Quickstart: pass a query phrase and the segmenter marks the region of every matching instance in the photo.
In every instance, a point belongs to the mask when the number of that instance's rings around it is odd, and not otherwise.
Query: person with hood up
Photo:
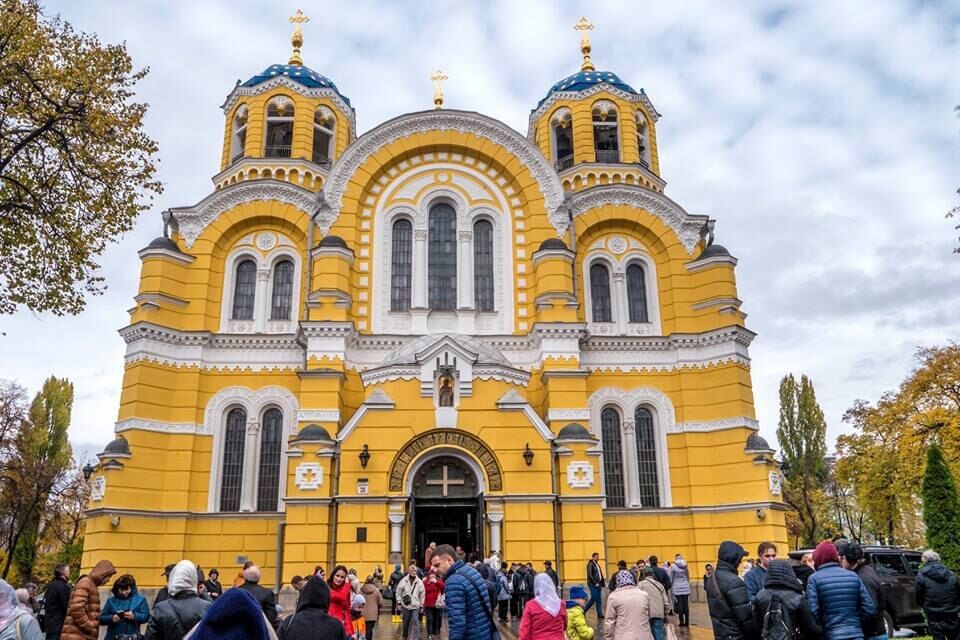
[[[921,556],[923,566],[916,577],[916,600],[927,618],[928,630],[935,640],[956,640],[960,635],[960,621],[957,616],[960,611],[960,588],[957,576],[941,562],[940,554],[929,548]]]
[[[877,613],[873,617],[861,619],[864,637],[873,640],[887,640],[887,631],[883,613],[886,608],[887,599],[886,594],[888,587],[884,585],[882,579],[867,561],[861,545],[856,542],[849,542],[844,545],[842,551],[839,547],[841,566],[846,569],[853,571],[859,576],[875,604]]]
[[[664,587],[656,578],[653,568],[645,566],[642,571],[643,576],[638,585],[648,596],[650,602],[649,607],[650,627],[654,640],[665,640],[665,624],[666,616],[670,609],[669,595]]]
[[[605,614],[604,627],[604,640],[654,640],[650,624],[650,600],[646,593],[639,588],[632,574],[628,571],[621,571],[616,574],[616,589],[608,596]]]
[[[210,607],[197,625],[182,640],[277,640],[277,636],[264,615],[258,602],[247,591],[238,588],[229,590]]]
[[[145,640],[182,640],[197,624],[212,605],[210,601],[199,598],[197,586],[197,573],[195,565],[188,560],[183,560],[176,564],[170,574],[167,587],[170,597],[156,605],[147,627]]]
[[[280,640],[348,640],[348,636],[341,622],[328,614],[331,601],[331,593],[328,583],[313,575],[307,582],[300,594],[295,613],[285,619],[281,626],[279,636]]]
[[[106,585],[117,571],[114,566],[109,560],[101,560],[89,573],[79,579],[70,598],[61,636],[62,640],[98,640],[100,628],[100,606],[99,587]]]
[[[876,615],[876,607],[863,582],[856,574],[840,567],[838,550],[832,541],[825,540],[818,545],[812,554],[817,571],[808,580],[806,598],[811,612],[816,619],[820,621],[823,628],[823,636],[828,640],[859,640],[864,638],[860,620]]]
[[[261,578],[261,569],[256,565],[252,565],[243,570],[244,579],[244,583],[237,588],[248,592],[261,606],[264,614],[272,627],[276,629],[278,622],[278,617],[275,596],[271,590],[261,586],[259,582]]]
[[[405,575],[402,569],[402,565],[400,563],[396,563],[393,571],[389,578],[388,585],[391,594],[390,598],[392,599],[392,623],[400,623],[400,613],[399,602],[396,596],[396,589],[400,581]]]
[[[686,562],[683,557],[678,555],[670,570],[670,575],[673,594],[676,604],[674,608],[679,618],[679,627],[689,626],[689,599],[691,592],[691,588],[689,570]]]
[[[766,616],[774,600],[779,600],[783,619],[794,636],[806,640],[815,640],[821,637],[821,630],[804,597],[801,583],[796,577],[789,561],[773,559],[766,565],[764,586],[757,594],[754,601],[754,619],[757,628],[762,630]]]
[[[760,635],[753,618],[752,607],[745,586],[737,572],[740,563],[747,553],[739,544],[731,541],[724,541],[719,545],[717,567],[706,582],[708,607],[716,640],[756,640]]]
[[[581,586],[577,585],[570,588],[570,599],[565,603],[566,607],[567,617],[566,633],[568,640],[593,640],[596,631],[586,623],[585,606],[588,598],[586,590]]]
[[[566,608],[557,593],[555,584],[549,575],[542,573],[536,576],[534,580],[534,598],[525,606],[523,616],[520,623],[518,636],[519,640],[563,640],[566,630]]]
[[[14,588],[5,581],[0,579],[0,640],[43,640],[44,637],[37,620],[28,611],[21,607]]]
[[[383,601],[383,597],[380,590],[377,586],[377,580],[375,575],[368,576],[364,584],[361,588],[361,594],[365,601],[362,610],[362,614],[365,622],[366,630],[366,640],[374,640],[374,632]]]
[[[423,581],[424,587],[424,608],[426,616],[426,624],[428,640],[434,640],[435,637],[439,637],[442,621],[443,609],[437,606],[439,597],[445,590],[445,584],[436,571],[431,569]]]
[[[101,612],[100,623],[107,626],[106,640],[114,640],[128,636],[139,636],[141,626],[149,621],[149,608],[146,599],[138,593],[135,579],[132,575],[126,574],[120,576],[114,583],[111,589],[113,595],[108,600]]]

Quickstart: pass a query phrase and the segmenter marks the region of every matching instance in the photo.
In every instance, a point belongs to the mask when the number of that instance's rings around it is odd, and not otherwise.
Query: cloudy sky
[[[355,104],[360,133],[393,116],[431,107],[430,73],[438,64],[448,75],[446,106],[486,113],[525,133],[528,114],[553,83],[579,69],[578,37],[571,27],[584,12],[595,24],[593,57],[598,69],[614,71],[635,88],[643,87],[663,116],[658,125],[660,157],[668,194],[690,211],[717,218],[717,238],[739,258],[738,279],[749,327],[760,334],[752,348],[754,390],[763,434],[772,440],[777,423],[777,381],[788,371],[811,375],[826,414],[831,441],[846,428],[840,417],[856,398],[873,400],[909,373],[916,348],[960,338],[960,255],[951,254],[956,238],[944,213],[958,202],[960,123],[951,109],[960,102],[960,3],[946,1],[845,0],[841,2],[464,2],[313,2],[191,1],[85,2],[47,0],[48,10],[109,42],[126,41],[136,64],[152,69],[139,88],[139,98],[151,105],[146,127],[160,145],[161,177],[166,187],[154,210],[102,257],[109,290],[76,318],[24,313],[0,318],[1,377],[16,379],[34,392],[49,374],[69,377],[77,386],[71,440],[98,450],[111,437],[119,400],[124,344],[115,331],[126,323],[140,270],[136,251],[161,232],[160,210],[195,203],[208,193],[219,162],[223,120],[219,105],[235,83],[289,57],[289,17],[299,5],[313,19],[305,27],[305,64],[330,77]]]

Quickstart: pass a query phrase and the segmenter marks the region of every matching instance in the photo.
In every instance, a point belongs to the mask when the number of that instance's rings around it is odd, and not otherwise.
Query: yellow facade
[[[212,193],[198,204],[165,212],[165,234],[141,251],[141,283],[128,326],[120,332],[128,347],[115,440],[100,454],[85,542],[85,567],[105,556],[149,587],[158,585],[160,567],[185,557],[228,576],[248,558],[259,563],[268,585],[337,561],[367,574],[375,567],[421,557],[427,541],[457,542],[481,556],[497,550],[506,561],[553,561],[565,583],[583,582],[586,560],[597,551],[611,568],[617,560],[682,553],[699,572],[725,538],[753,547],[764,539],[787,545],[778,474],[769,446],[756,434],[748,350],[752,338],[737,298],[734,257],[713,241],[713,221],[690,214],[664,195],[655,125],[659,115],[648,98],[608,72],[581,72],[557,83],[532,113],[528,137],[478,113],[442,109],[401,115],[357,137],[353,108],[332,82],[301,65],[274,65],[233,90],[224,105],[223,155]]]

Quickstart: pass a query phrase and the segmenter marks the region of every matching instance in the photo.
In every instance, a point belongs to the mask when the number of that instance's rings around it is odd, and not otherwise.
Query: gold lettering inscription
[[[463,432],[441,431],[433,431],[417,437],[410,442],[400,451],[395,459],[391,469],[389,486],[391,491],[401,491],[404,477],[411,463],[423,452],[429,449],[440,446],[455,446],[470,452],[477,458],[487,474],[490,491],[502,491],[502,475],[494,455],[482,442],[473,435]]]

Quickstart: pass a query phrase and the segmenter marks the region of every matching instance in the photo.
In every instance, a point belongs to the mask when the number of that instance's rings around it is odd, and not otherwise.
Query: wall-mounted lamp
[[[362,469],[366,469],[370,459],[372,455],[369,452],[367,443],[363,445],[363,450],[360,452],[359,457]]]
[[[528,442],[522,455],[527,466],[531,466],[534,458],[534,452],[530,448]]]
[[[83,477],[88,481],[96,469],[94,465],[89,461],[82,469]]]

